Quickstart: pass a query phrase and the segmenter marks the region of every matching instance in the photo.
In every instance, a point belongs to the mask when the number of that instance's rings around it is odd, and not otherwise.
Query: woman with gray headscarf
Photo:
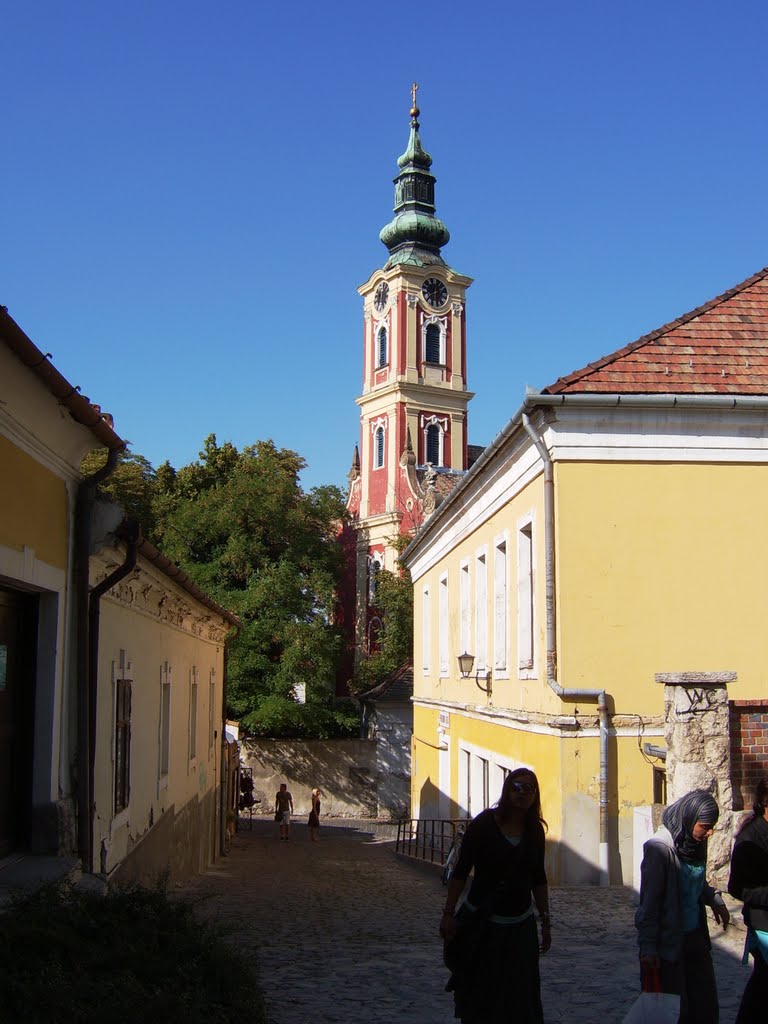
[[[665,809],[660,828],[644,845],[641,872],[640,904],[635,916],[642,974],[658,971],[661,991],[681,995],[680,1024],[718,1024],[719,1006],[704,905],[710,906],[717,921],[727,928],[729,915],[721,896],[705,879],[707,842],[719,817],[719,808],[710,793],[696,789]]]

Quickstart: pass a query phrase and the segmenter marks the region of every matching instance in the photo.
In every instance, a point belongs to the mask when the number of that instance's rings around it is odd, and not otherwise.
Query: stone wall
[[[247,739],[241,741],[241,759],[245,765],[253,770],[255,813],[273,814],[275,794],[282,782],[286,783],[293,797],[296,818],[309,814],[311,789],[318,786],[324,793],[321,804],[321,816],[364,817],[378,817],[380,813],[378,796],[379,782],[377,775],[377,745],[375,740],[341,740]]]
[[[731,771],[734,810],[751,810],[757,783],[768,771],[768,699],[730,701]]]
[[[656,681],[664,684],[665,725],[667,784],[669,805],[694,789],[705,789],[714,796],[720,808],[720,817],[716,830],[709,843],[708,866],[709,878],[722,886],[727,883],[733,830],[733,791],[731,779],[731,723],[727,684],[736,678],[735,672],[684,672],[657,674]]]

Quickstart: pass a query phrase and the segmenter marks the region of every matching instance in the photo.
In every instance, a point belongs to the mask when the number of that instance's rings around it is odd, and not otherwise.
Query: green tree
[[[413,642],[413,590],[410,574],[404,570],[397,574],[386,570],[380,570],[377,576],[376,595],[376,607],[382,622],[382,631],[379,637],[379,649],[366,658],[360,660],[356,668],[354,687],[355,692],[362,693],[381,683],[390,675],[411,661]]]
[[[334,682],[343,639],[329,617],[343,566],[337,528],[345,513],[343,496],[337,488],[323,487],[304,493],[298,480],[305,463],[294,451],[277,448],[272,441],[260,441],[239,452],[232,444],[218,445],[214,434],[205,439],[199,462],[179,469],[173,478],[164,470],[163,487],[156,496],[155,514],[161,530],[163,552],[182,566],[204,591],[238,614],[243,625],[230,647],[228,700],[230,711],[253,734],[326,737],[356,730],[357,714],[334,704]],[[301,683],[306,689],[306,703],[300,703],[294,698]]]
[[[138,519],[142,525],[145,536],[153,542],[157,541],[156,521],[154,507],[156,487],[154,470],[150,462],[142,455],[126,449],[119,454],[117,466],[110,476],[100,484],[100,489],[108,494],[121,505],[127,515]],[[81,463],[81,470],[86,476],[90,476],[105,465],[107,458],[107,448],[101,448],[94,451],[85,456]]]

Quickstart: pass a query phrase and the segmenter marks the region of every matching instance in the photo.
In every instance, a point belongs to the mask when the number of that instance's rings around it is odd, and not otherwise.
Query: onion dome
[[[435,214],[434,193],[435,179],[430,170],[433,158],[423,149],[420,137],[418,117],[420,112],[415,102],[415,93],[418,86],[413,85],[413,104],[410,111],[411,120],[408,146],[398,160],[401,171],[394,180],[395,188],[394,219],[380,231],[380,238],[391,254],[384,269],[400,264],[424,265],[445,264],[439,249],[449,241],[450,235],[446,226]]]

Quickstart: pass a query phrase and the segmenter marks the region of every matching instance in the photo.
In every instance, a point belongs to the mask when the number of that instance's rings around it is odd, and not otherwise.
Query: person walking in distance
[[[275,811],[276,817],[279,822],[279,835],[281,841],[288,841],[289,837],[291,821],[291,816],[293,812],[293,806],[292,795],[287,789],[287,785],[282,783],[279,790],[276,794],[275,801]]]
[[[711,907],[715,919],[726,929],[730,916],[720,894],[706,880],[707,841],[719,817],[719,808],[714,798],[704,790],[695,790],[667,807],[662,814],[662,825],[644,845],[641,872],[640,902],[635,916],[642,980],[651,972],[658,972],[660,991],[681,996],[679,1024],[719,1024],[719,1005],[705,907]]]
[[[753,970],[742,997],[736,1024],[762,1024],[768,1017],[768,775],[758,782],[753,809],[753,815],[741,828],[736,838],[731,861],[731,868],[728,890],[731,895],[744,902],[743,917],[748,929],[743,962],[747,964],[749,953],[753,955]]]
[[[445,942],[444,959],[452,973],[446,988],[454,993],[455,1017],[468,1024],[544,1024],[540,990],[539,955],[548,952],[551,942],[547,881],[544,865],[546,823],[542,816],[538,781],[532,770],[521,768],[507,774],[497,807],[484,810],[468,824],[456,866],[449,884],[439,931]],[[474,867],[474,877],[467,897],[456,915],[456,904]],[[539,940],[534,910],[538,909],[542,932]]]
[[[320,796],[323,795],[319,788],[314,788],[311,793],[311,807],[308,820],[308,825],[311,841],[316,842],[318,839],[318,833],[320,825]]]

